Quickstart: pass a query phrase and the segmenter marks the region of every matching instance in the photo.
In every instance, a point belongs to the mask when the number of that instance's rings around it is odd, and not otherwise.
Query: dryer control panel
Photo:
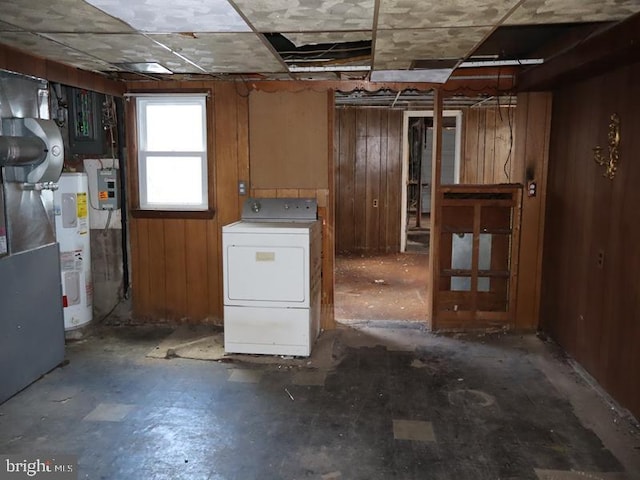
[[[243,205],[242,220],[249,221],[309,221],[317,219],[317,200],[310,198],[248,198]]]

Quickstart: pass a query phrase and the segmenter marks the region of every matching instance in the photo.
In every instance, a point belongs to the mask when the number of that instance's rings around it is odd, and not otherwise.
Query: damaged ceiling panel
[[[553,46],[569,35],[577,42],[586,37],[599,28],[609,23],[592,23],[548,24],[534,25],[502,26],[497,29],[473,52],[472,57],[503,59],[523,59],[540,57],[544,58],[547,51],[553,51]]]
[[[378,19],[378,29],[436,28],[449,27],[480,26],[490,26],[498,23],[519,0],[498,1],[494,0],[424,0],[420,1],[410,0],[385,0],[380,2],[380,9]]]
[[[405,90],[403,91],[381,90],[376,92],[357,91],[351,92],[335,92],[335,99],[336,107],[373,107],[396,108],[403,110],[433,110],[434,95],[432,90],[428,91]],[[516,106],[517,97],[508,95],[500,96],[489,96],[479,94],[475,96],[448,96],[443,99],[443,106],[445,110],[451,110],[463,108],[481,108],[512,107]]]
[[[282,33],[282,35],[297,47],[301,47],[307,45],[330,44],[334,43],[336,44],[348,42],[352,42],[371,41],[372,37],[372,32],[370,31],[350,31],[328,32],[306,32],[302,33],[298,32]]]
[[[31,32],[85,32],[98,33],[117,32],[121,33],[135,31],[124,22],[108,15],[82,0],[0,0],[0,10],[2,14],[2,21]]]
[[[260,32],[301,32],[305,31],[322,32],[349,30],[372,30],[374,7],[374,0],[298,0],[291,2],[280,0],[236,0],[234,2],[243,13],[251,24]]]
[[[63,63],[68,63],[73,62],[73,65],[79,68],[91,71],[118,71],[117,67],[101,60],[60,44],[37,35],[25,32],[0,32],[0,42],[18,48],[24,49],[35,55]]]
[[[21,29],[12,25],[0,21],[0,32],[13,31],[20,31]]]
[[[321,38],[313,34],[309,38],[313,43],[297,45],[290,41],[285,35],[278,33],[269,33],[263,34],[287,65],[301,68],[306,66],[323,67],[344,65],[348,63],[351,65],[356,64],[370,67],[371,59],[371,40],[343,41],[343,38],[338,31],[335,35],[325,35],[326,40],[334,40],[323,43],[314,43]],[[302,39],[303,34],[299,34],[298,41]]]
[[[47,34],[48,37],[62,44],[113,64],[145,62],[155,62],[160,64],[172,71],[203,73],[198,69],[145,36],[138,34],[96,34],[89,37],[79,34]]]
[[[561,23],[599,22],[621,20],[635,13],[640,12],[640,1],[636,0],[527,0],[506,19],[505,24],[538,24]]]
[[[374,62],[374,68],[380,70],[386,70],[409,69],[414,60],[437,59],[462,59],[491,31],[491,27],[467,27],[463,28],[427,29],[403,30],[379,30],[375,45]]]
[[[110,73],[117,70],[119,78],[130,79],[134,72],[149,72],[152,65],[135,67],[131,63],[157,63],[169,69],[163,73],[153,73],[154,78],[196,78],[202,74],[240,75],[244,78],[275,78],[352,79],[383,78],[399,81],[411,79],[432,83],[436,77],[443,80],[464,61],[483,67],[527,61],[538,64],[606,26],[640,12],[640,0],[412,0],[48,0],[0,0],[0,42],[74,67]]]
[[[149,34],[149,38],[159,42],[193,62],[207,72],[232,73],[273,72],[281,72],[287,70],[254,33],[198,33],[190,35],[178,35]],[[178,68],[176,72],[192,71],[194,69],[190,66],[185,70]]]
[[[88,2],[116,18],[120,18],[138,30],[144,32],[166,33],[173,32],[247,32],[252,30],[231,5],[225,0],[208,0],[204,2],[200,0],[173,0],[169,2],[161,0],[147,0],[143,2],[123,2],[119,0],[88,0]]]

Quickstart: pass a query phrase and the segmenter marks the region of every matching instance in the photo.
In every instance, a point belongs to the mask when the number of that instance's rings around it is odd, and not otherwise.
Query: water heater
[[[65,330],[72,330],[88,324],[92,319],[93,286],[91,272],[88,185],[87,175],[83,173],[63,173],[58,183],[59,187],[54,194],[54,207],[56,231],[56,237],[59,244]]]

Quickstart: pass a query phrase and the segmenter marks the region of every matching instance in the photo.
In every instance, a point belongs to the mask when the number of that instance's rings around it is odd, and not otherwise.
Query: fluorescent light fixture
[[[116,63],[115,65],[125,70],[141,73],[156,74],[173,74],[173,72],[162,65],[156,62],[137,62],[133,63]]]
[[[289,66],[289,71],[292,73],[303,73],[326,72],[367,72],[371,70],[370,66],[337,65],[323,66],[319,66],[301,67],[293,65],[294,66]]]
[[[461,64],[459,68],[470,67],[488,67],[509,66],[532,65],[536,65],[544,63],[544,59],[515,59],[513,60],[499,60],[477,61],[466,61]]]
[[[399,82],[422,83],[445,83],[453,71],[452,67],[445,69],[434,69],[412,70],[378,70],[371,72],[370,80],[374,82]]]

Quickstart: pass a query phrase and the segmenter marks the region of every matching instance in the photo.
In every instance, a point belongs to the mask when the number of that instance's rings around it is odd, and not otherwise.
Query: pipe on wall
[[[45,158],[47,154],[47,148],[43,140],[37,137],[0,136],[0,166],[11,166],[36,165],[42,162]]]

